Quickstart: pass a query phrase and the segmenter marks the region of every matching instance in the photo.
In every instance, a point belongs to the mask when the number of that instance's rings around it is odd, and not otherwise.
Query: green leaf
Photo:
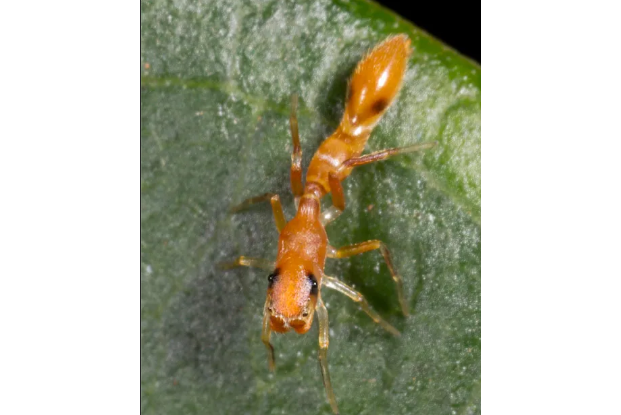
[[[390,34],[406,32],[415,48],[401,93],[369,140],[368,151],[438,139],[439,146],[422,154],[404,155],[356,169],[344,183],[347,211],[327,229],[331,244],[339,246],[376,238],[387,243],[403,279],[412,314],[408,319],[401,316],[394,285],[379,252],[373,252],[349,259],[328,261],[325,272],[353,285],[366,296],[371,306],[403,333],[398,339],[383,331],[348,298],[327,289],[321,290],[330,316],[329,366],[341,414],[456,414],[480,412],[480,68],[394,14],[368,1],[283,2],[285,1],[142,1],[141,21],[141,411],[146,414],[330,414],[317,361],[317,328],[302,336],[292,333],[273,336],[277,359],[276,373],[270,375],[260,333],[267,281],[266,272],[244,268],[223,272],[215,264],[243,255],[275,259],[278,235],[267,202],[231,217],[225,210],[243,199],[270,191],[279,192],[289,219],[294,213],[289,187],[290,139],[288,128],[289,98],[292,93],[300,94],[299,118],[305,167],[321,141],[333,131],[342,115],[347,78],[365,51]]]

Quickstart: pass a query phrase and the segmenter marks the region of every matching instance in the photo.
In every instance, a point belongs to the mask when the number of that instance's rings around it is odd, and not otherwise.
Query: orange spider
[[[397,154],[412,152],[433,147],[437,142],[424,143],[401,148],[386,149],[361,156],[372,130],[392,103],[400,88],[410,53],[410,39],[403,34],[389,38],[374,48],[357,66],[349,84],[344,115],[336,131],[321,144],[311,161],[306,176],[306,186],[302,184],[301,149],[296,115],[297,97],[293,96],[290,123],[293,146],[291,170],[291,186],[298,214],[290,221],[286,222],[278,194],[270,193],[246,200],[231,210],[236,212],[262,201],[270,200],[279,234],[278,254],[275,262],[241,256],[234,262],[223,264],[225,268],[244,266],[256,267],[271,271],[264,310],[262,340],[267,347],[269,368],[273,371],[275,366],[273,347],[270,342],[270,332],[286,332],[292,329],[301,335],[309,330],[316,311],[319,324],[319,361],[328,400],[334,413],[338,414],[336,399],[331,385],[327,361],[329,337],[327,310],[321,299],[321,287],[326,286],[341,292],[360,304],[363,310],[377,323],[394,335],[399,335],[398,331],[371,309],[362,294],[335,278],[324,274],[325,258],[343,258],[379,249],[395,282],[399,301],[403,314],[408,316],[408,307],[403,291],[403,280],[394,269],[389,251],[384,243],[378,240],[372,240],[336,249],[328,244],[325,226],[339,216],[346,206],[341,182],[358,166],[386,159]],[[322,213],[320,199],[331,192],[333,205]]]

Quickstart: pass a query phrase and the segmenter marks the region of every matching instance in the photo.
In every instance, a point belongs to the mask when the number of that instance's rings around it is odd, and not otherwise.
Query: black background
[[[376,0],[376,2],[393,11],[464,55],[480,63],[481,59],[481,2],[465,1],[451,3],[434,1],[420,2]]]

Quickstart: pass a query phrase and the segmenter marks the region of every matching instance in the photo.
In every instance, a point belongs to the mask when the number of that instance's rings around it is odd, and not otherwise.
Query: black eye
[[[311,273],[308,276],[308,277],[311,282],[311,289],[310,294],[313,295],[317,295],[318,293],[318,284],[315,276]]]
[[[279,271],[277,268],[276,270],[268,276],[268,280],[269,288],[271,288],[278,277],[278,273]]]

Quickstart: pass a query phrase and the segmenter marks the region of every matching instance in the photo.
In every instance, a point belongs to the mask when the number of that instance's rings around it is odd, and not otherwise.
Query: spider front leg
[[[265,304],[264,309],[264,313],[262,329],[262,334],[261,338],[263,342],[267,349],[268,355],[268,367],[271,372],[274,372],[275,368],[275,359],[274,350],[273,346],[270,341],[271,332],[270,321],[270,316],[268,308],[268,300]]]
[[[235,261],[229,262],[220,263],[219,267],[226,270],[235,268],[243,266],[250,267],[258,268],[267,271],[272,271],[275,266],[274,262],[259,258],[251,258],[243,256],[239,256]]]
[[[317,301],[316,310],[319,327],[319,361],[324,385],[329,403],[335,415],[339,413],[335,395],[332,387],[328,368],[327,355],[329,343],[329,336],[328,315],[327,310],[320,296]]]

